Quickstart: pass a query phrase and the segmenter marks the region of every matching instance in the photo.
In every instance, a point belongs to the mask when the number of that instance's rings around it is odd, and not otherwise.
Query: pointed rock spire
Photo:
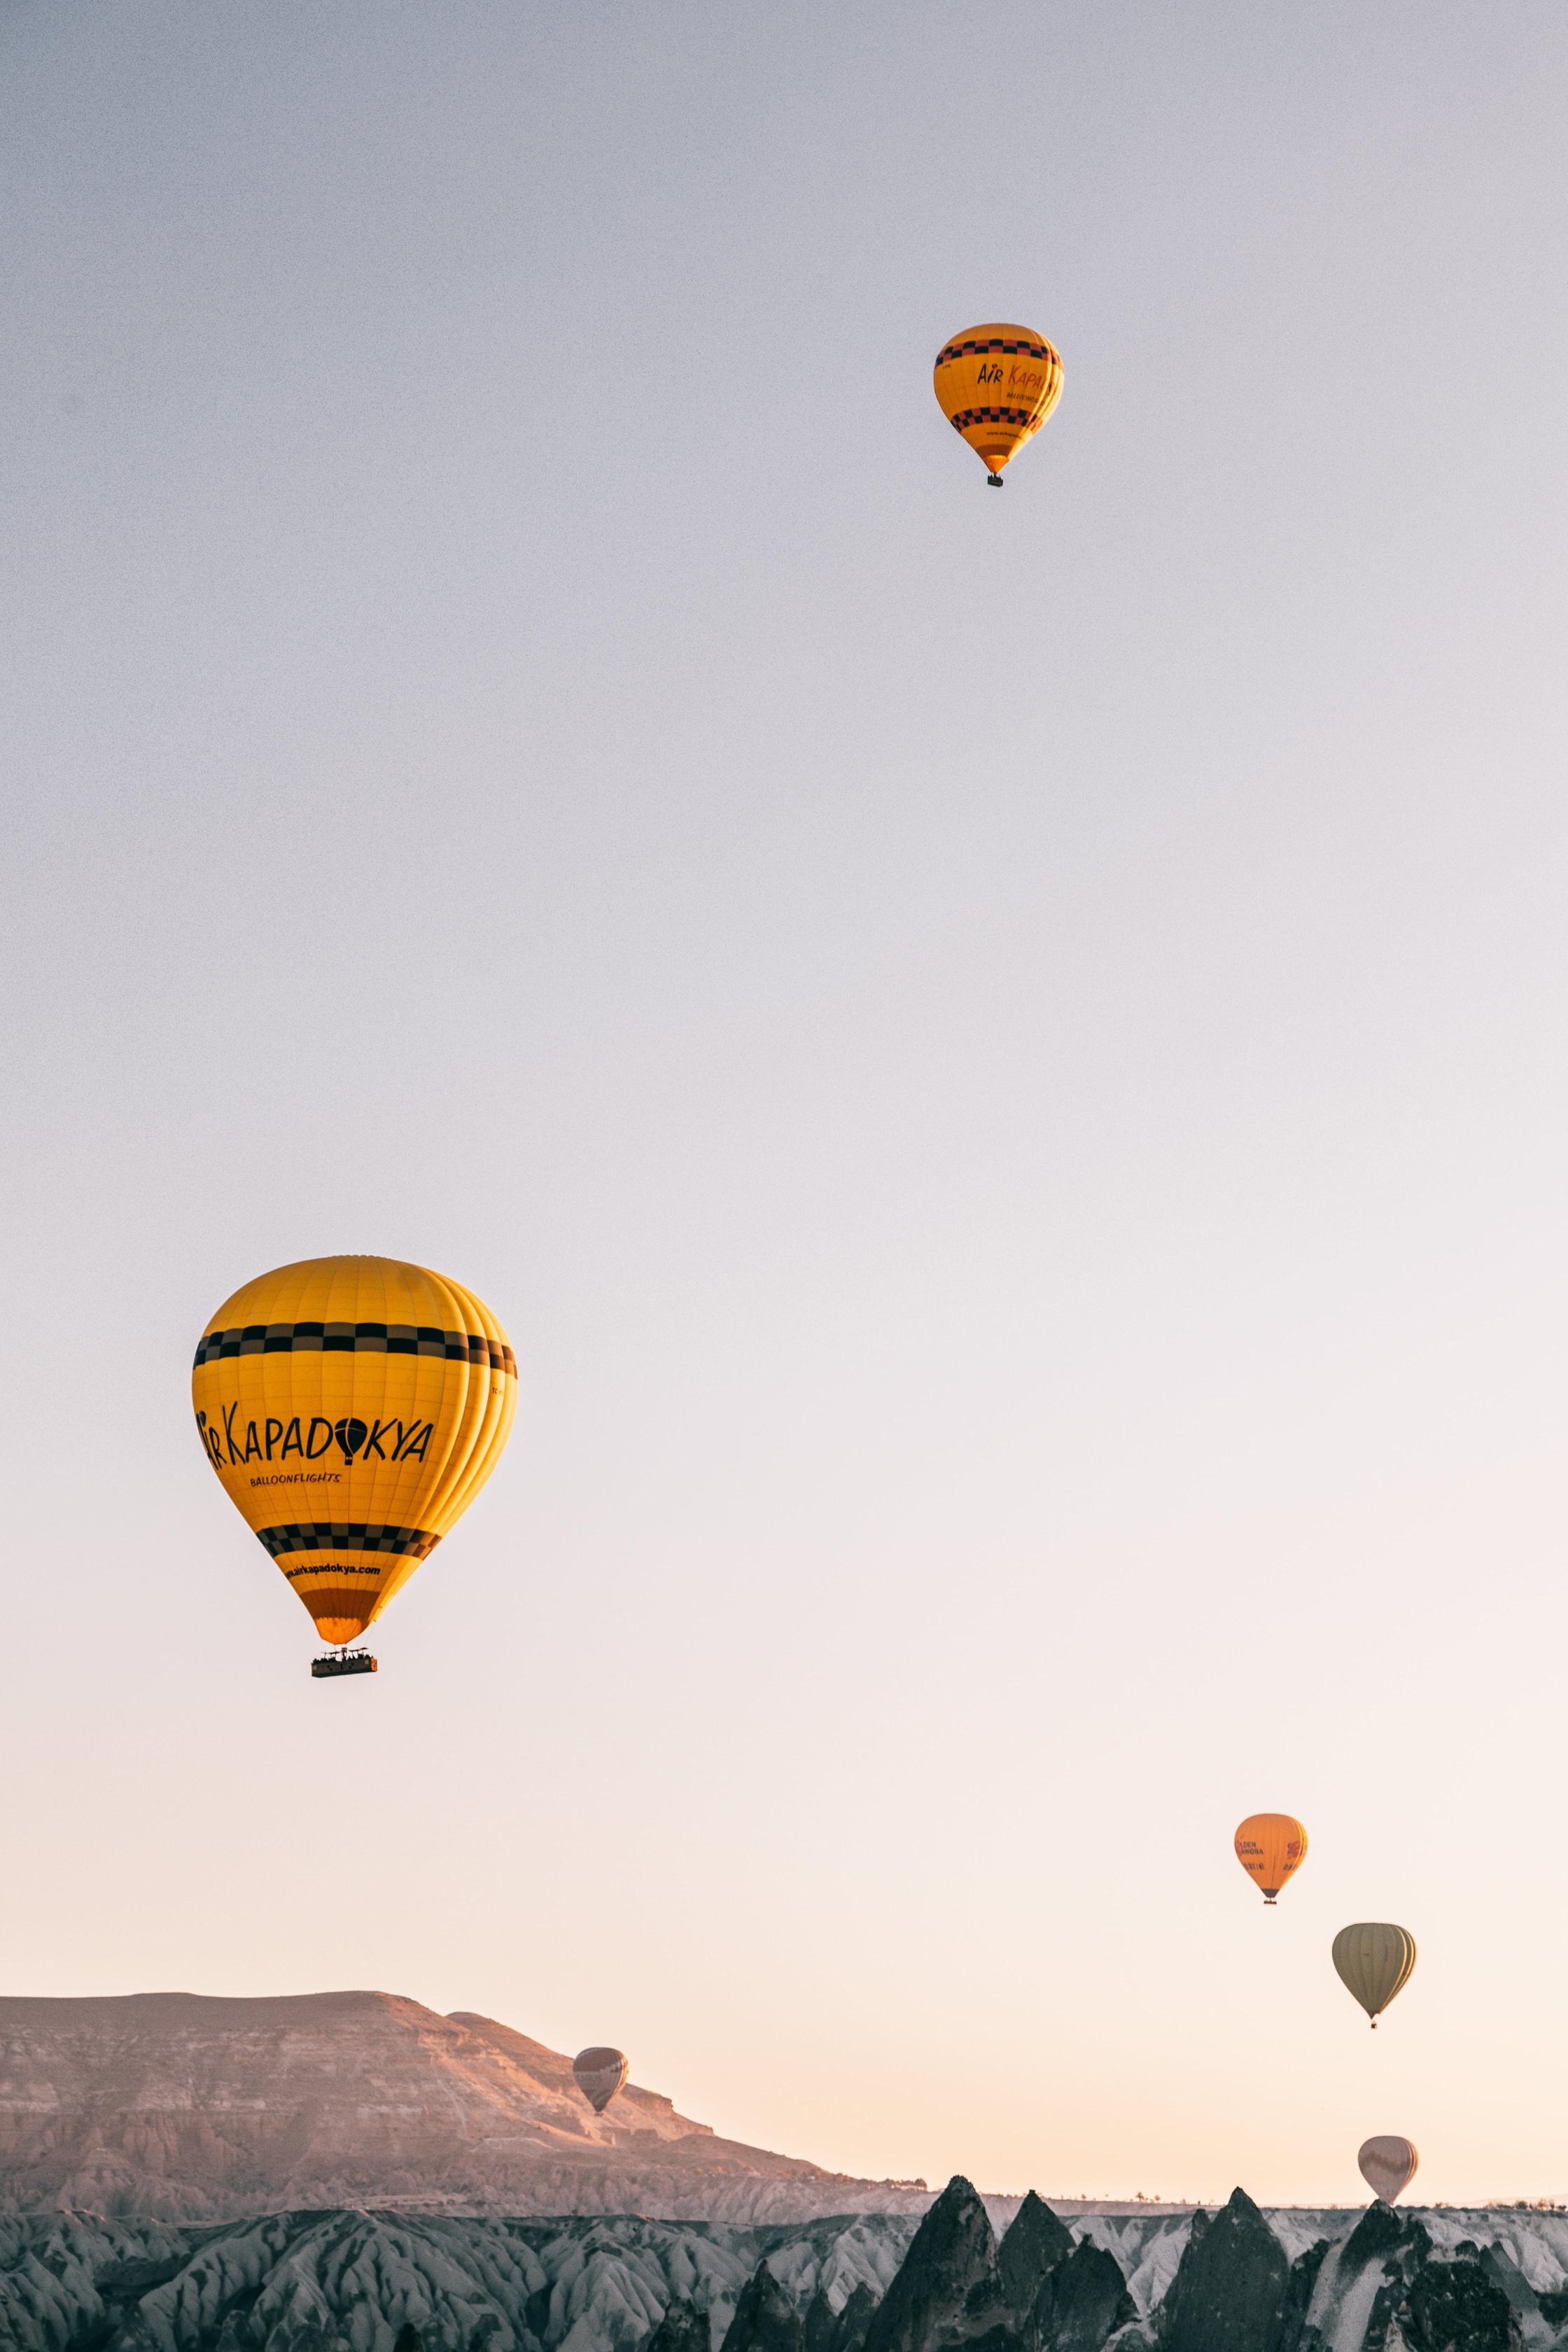
[[[956,2175],[924,2215],[903,2263],[869,2322],[864,2352],[935,2352],[946,2336],[974,2333],[978,2311],[988,2303],[997,2306],[994,2316],[1001,2317],[995,2242],[984,2207],[971,2182]]]
[[[1289,2266],[1283,2248],[1253,2200],[1238,2186],[1222,2212],[1211,2219],[1197,2214],[1165,2306],[1162,2332],[1163,2352],[1282,2352]]]
[[[869,2285],[862,2282],[854,2288],[838,2315],[839,2320],[829,2352],[862,2352],[870,2321],[878,2306],[878,2297]]]
[[[862,2281],[851,2292],[841,2309],[836,2312],[826,2292],[819,2287],[806,2313],[804,2327],[804,2352],[861,2352],[868,2326],[879,2301],[873,2290]]]
[[[760,2263],[742,2293],[722,2344],[721,2352],[804,2352],[804,2329],[795,2306],[764,2261]]]
[[[1120,2265],[1110,2252],[1087,2239],[1076,2243],[1042,2285],[1035,2306],[1034,2331],[1041,2352],[1100,2352],[1111,2334],[1138,2316]]]
[[[712,2352],[710,2322],[708,2314],[685,2298],[672,2296],[658,2325],[647,2341],[645,2352]]]
[[[1073,2253],[1075,2242],[1068,2228],[1031,2189],[1001,2241],[996,2260],[1004,2301],[1016,2324],[1019,2324],[1034,2306],[1046,2275]]]

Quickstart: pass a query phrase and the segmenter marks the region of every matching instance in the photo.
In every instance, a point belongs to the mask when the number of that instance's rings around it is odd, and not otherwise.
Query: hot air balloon
[[[602,2114],[625,2084],[629,2069],[628,2059],[617,2048],[595,2045],[581,2051],[574,2060],[574,2074],[578,2085],[596,2114]]]
[[[373,1255],[342,1255],[300,1262],[259,1276],[235,1293],[210,1320],[196,1349],[192,1391],[199,1434],[222,1486],[337,1654],[312,1662],[316,1676],[375,1671],[375,1659],[350,1648],[459,1517],[493,1470],[510,1429],[518,1396],[515,1358],[500,1322],[470,1291],[424,1267]]]
[[[1418,2166],[1418,2153],[1413,2142],[1399,2135],[1374,2136],[1363,2144],[1358,2153],[1358,2167],[1376,2197],[1392,2206],[1414,2177]]]
[[[1296,1818],[1269,1812],[1247,1817],[1235,1832],[1235,1851],[1242,1866],[1262,1889],[1266,1906],[1274,1906],[1279,1891],[1305,1858],[1309,1840],[1304,1827]]]
[[[1416,1961],[1416,1942],[1404,1927],[1385,1923],[1355,1923],[1339,1930],[1332,1946],[1332,1962],[1344,1985],[1367,2011],[1374,2031],[1377,2018],[1407,1981]]]
[[[1063,372],[1059,355],[1041,335],[1021,326],[994,323],[965,330],[944,344],[936,359],[933,374],[935,394],[944,415],[987,466],[987,479],[992,486],[1002,487],[1002,471],[1024,443],[1040,428],[1060,397]]]

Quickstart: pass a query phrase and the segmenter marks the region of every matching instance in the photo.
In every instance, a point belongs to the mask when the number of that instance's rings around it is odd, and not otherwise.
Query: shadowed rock
[[[1295,2352],[1303,2343],[1307,2315],[1321,2271],[1329,2251],[1329,2241],[1321,2238],[1298,2257],[1290,2266],[1280,2338],[1280,2352]]]
[[[826,2291],[818,2287],[806,2310],[803,2325],[804,2352],[832,2352],[839,2324],[840,2315],[835,2310]]]
[[[862,2282],[855,2287],[838,2315],[837,2324],[828,2352],[862,2352],[871,2318],[878,2306],[878,2296]]]
[[[1382,2200],[1374,2200],[1365,2210],[1346,2242],[1340,2259],[1342,2270],[1360,2270],[1369,2260],[1386,2260],[1392,2253],[1411,2254],[1421,2261],[1430,2252],[1431,2240],[1424,2225],[1412,2215],[1403,2215]]]
[[[1042,2285],[1035,2306],[1034,2329],[1040,2352],[1100,2352],[1110,2336],[1138,2315],[1120,2266],[1111,2253],[1086,2240],[1076,2243]]]
[[[1225,2209],[1215,2218],[1197,2213],[1165,2305],[1162,2336],[1165,2352],[1282,2352],[1289,2268],[1284,2250],[1254,2202],[1237,2187]]]
[[[721,2352],[804,2352],[804,2330],[794,2303],[763,2261],[757,2267],[742,2291],[722,2344]]]
[[[1523,2352],[1524,2337],[1517,2315],[1501,2285],[1486,2273],[1479,2260],[1466,2259],[1424,2263],[1411,2285],[1405,2311],[1400,2315],[1401,2331],[1413,2352]]]
[[[681,2296],[672,2296],[658,2326],[647,2340],[646,2352],[712,2352],[710,2323],[708,2315]]]
[[[1568,2290],[1531,2286],[1531,2275],[1560,2279],[1568,2266],[1568,2217],[1552,2212],[1466,2215],[1465,2227],[1380,2208],[1340,2217],[1347,2236],[1315,2242],[1291,2264],[1260,2235],[1263,2218],[1240,2196],[1219,2216],[1122,2221],[1111,2252],[1087,2238],[1049,2270],[1018,2326],[1006,2314],[999,2261],[966,2183],[952,2187],[911,2266],[912,2224],[887,2217],[847,2217],[798,2230],[578,2218],[489,2221],[403,2211],[293,2210],[208,2226],[117,2221],[86,2213],[0,2214],[0,2352],[712,2352],[733,2313],[728,2343],[750,2352],[864,2352],[881,2294],[900,2280],[898,2343],[922,2352],[1549,2352],[1568,2314]],[[1149,2296],[1134,2318],[1121,2269]]]
[[[1002,2239],[995,2259],[1003,2302],[1016,2325],[1021,2325],[1034,2307],[1047,2275],[1071,2256],[1075,2246],[1071,2232],[1052,2210],[1031,2189]]]
[[[984,2207],[971,2182],[955,2175],[921,2221],[903,2263],[868,2324],[864,2352],[933,2352],[950,2339],[981,2336],[1002,2319],[1003,2308],[994,2234]]]

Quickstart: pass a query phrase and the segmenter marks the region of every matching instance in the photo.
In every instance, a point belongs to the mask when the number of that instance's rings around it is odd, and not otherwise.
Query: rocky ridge
[[[931,2200],[921,2186],[848,2179],[809,2162],[726,2140],[677,2111],[668,2098],[632,2084],[597,2117],[574,2084],[570,2059],[500,2022],[466,2011],[444,2017],[400,1996],[355,1991],[246,2000],[163,1993],[93,2000],[0,1999],[0,2212],[66,2208],[174,2221],[205,2221],[284,2209],[369,2206],[475,2215],[651,2212],[743,2223],[855,2210],[921,2212]]]
[[[61,2213],[0,2220],[0,2352],[1568,2352],[1568,2215],[1533,2212],[1261,2210],[1238,2189],[1220,2212],[1062,2218],[1031,2197],[998,2244],[983,2201],[966,2181],[953,2180],[924,2218],[874,2213],[745,2227],[613,2217],[485,2219],[363,2210],[295,2211],[199,2227]]]

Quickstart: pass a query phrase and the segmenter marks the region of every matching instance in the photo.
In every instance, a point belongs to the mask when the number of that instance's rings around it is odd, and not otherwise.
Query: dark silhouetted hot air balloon
[[[1416,1945],[1407,1930],[1396,1925],[1363,1922],[1345,1927],[1335,1937],[1332,1948],[1333,1964],[1343,1983],[1367,2012],[1375,2031],[1377,2018],[1407,1981],[1416,1961]]]
[[[338,1655],[316,1659],[311,1671],[321,1676],[374,1670],[374,1659],[348,1650],[456,1522],[493,1470],[510,1432],[517,1400],[516,1363],[504,1329],[474,1294],[426,1268],[373,1255],[341,1255],[289,1265],[245,1285],[212,1318],[196,1350],[192,1389],[198,1431],[219,1481]]]
[[[1026,440],[1036,434],[1057,404],[1062,387],[1062,363],[1054,348],[1035,331],[1016,325],[992,323],[965,330],[944,344],[934,363],[933,387],[943,414],[986,466],[989,483],[1002,487],[1002,471]]]
[[[574,2060],[574,2074],[578,2086],[596,2114],[602,2114],[625,2084],[629,2069],[628,2061],[623,2053],[614,2047],[595,2045],[581,2051]]]
[[[1235,1850],[1241,1865],[1261,1888],[1266,1906],[1273,1906],[1281,1888],[1300,1865],[1307,1852],[1308,1839],[1304,1826],[1293,1817],[1271,1812],[1247,1817],[1235,1832]]]
[[[1374,2136],[1363,2144],[1358,2153],[1358,2167],[1375,2196],[1392,2206],[1414,2177],[1418,2166],[1418,2154],[1414,2143],[1401,2135]]]

